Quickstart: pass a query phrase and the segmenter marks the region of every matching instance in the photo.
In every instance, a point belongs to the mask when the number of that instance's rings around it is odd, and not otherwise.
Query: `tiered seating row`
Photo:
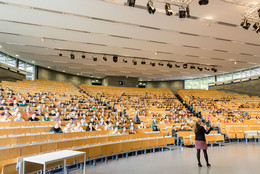
[[[101,144],[93,144],[89,146],[84,145],[89,139],[70,140],[66,141],[32,145],[27,146],[4,149],[0,150],[0,170],[4,173],[19,173],[15,170],[18,157],[25,156],[33,155],[53,151],[65,149],[71,149],[81,151],[83,151],[87,153],[88,160],[94,160],[98,158],[114,155],[133,152],[135,151],[148,149],[155,148],[164,147],[168,144],[174,144],[175,140],[174,137],[170,137],[158,138],[153,135],[147,139],[137,139],[139,138],[132,139],[131,135],[129,135],[130,141],[127,140],[127,136],[118,136],[118,140],[110,143],[105,142]],[[75,159],[71,159],[71,161],[67,161],[67,164],[73,163],[73,160],[82,161],[82,158],[77,158]],[[119,142],[120,137],[121,137],[123,142]]]

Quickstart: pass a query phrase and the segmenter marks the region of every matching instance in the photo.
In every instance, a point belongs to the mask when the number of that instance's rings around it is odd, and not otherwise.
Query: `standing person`
[[[201,167],[202,167],[200,160],[200,151],[203,150],[204,156],[208,167],[210,167],[211,166],[208,161],[207,149],[207,145],[205,137],[205,134],[209,134],[212,129],[212,127],[210,127],[210,129],[206,131],[204,127],[202,125],[201,119],[197,119],[194,124],[195,140],[195,149],[197,149],[197,154],[198,166]]]

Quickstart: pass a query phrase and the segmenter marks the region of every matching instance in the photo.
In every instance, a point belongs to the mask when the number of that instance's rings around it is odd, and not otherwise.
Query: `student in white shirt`
[[[81,123],[79,122],[77,122],[77,126],[75,127],[74,128],[74,132],[83,132],[84,131],[82,127],[81,128]]]
[[[121,135],[121,133],[119,132],[117,127],[115,127],[114,132],[113,130],[112,135]]]
[[[64,133],[74,132],[74,130],[71,126],[71,123],[67,123],[65,128],[63,130]]]
[[[10,122],[12,120],[8,119],[8,115],[6,113],[2,119],[0,119],[0,122]]]
[[[19,112],[18,111],[17,116],[14,120],[16,122],[25,121],[22,117],[21,113]]]

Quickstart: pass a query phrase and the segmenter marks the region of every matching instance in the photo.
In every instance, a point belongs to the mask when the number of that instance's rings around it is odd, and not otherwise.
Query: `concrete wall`
[[[179,89],[183,89],[184,87],[184,81],[182,80],[175,80],[171,81],[149,81],[147,82],[147,86],[145,87],[150,88],[168,88],[172,90],[172,92],[176,93],[176,90]]]
[[[132,77],[127,77],[129,78],[117,76],[108,76],[104,78],[103,81],[102,85],[110,86],[123,87],[138,87],[138,78]],[[119,85],[119,81],[122,81],[123,83],[123,85]]]
[[[19,72],[14,72],[7,69],[1,68],[0,66],[0,82],[3,81],[14,81],[21,80],[26,78],[26,75],[18,73]]]
[[[87,84],[91,85],[91,79],[87,77],[78,76],[61,72],[55,71],[56,70],[47,69],[42,67],[38,67],[38,79],[47,80],[57,81],[62,82],[70,82],[75,85],[77,86],[81,84]]]
[[[209,89],[212,90],[220,90],[228,92],[232,92],[244,94],[247,94],[251,96],[259,96],[260,98],[260,79],[256,79],[258,80],[253,80],[242,82],[227,84],[215,86],[210,86]]]

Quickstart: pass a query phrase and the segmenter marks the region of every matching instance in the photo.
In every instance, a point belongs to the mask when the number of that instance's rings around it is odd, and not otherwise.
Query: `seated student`
[[[104,122],[104,118],[101,118],[99,122],[97,123],[100,125],[106,125],[105,120]]]
[[[78,115],[79,114],[76,114],[73,119],[73,121],[80,121],[81,120]]]
[[[159,129],[157,127],[158,123],[156,119],[156,118],[155,116],[152,122],[152,127],[153,131],[159,131]]]
[[[9,103],[9,107],[10,106],[18,105],[18,102],[15,98],[15,101],[14,99],[12,103]]]
[[[134,127],[131,127],[130,130],[129,134],[136,134],[135,130],[134,132]]]
[[[31,116],[32,114],[30,111],[30,109],[26,108],[25,113],[24,112],[23,116]]]
[[[117,122],[114,124],[113,128],[114,130],[116,126],[118,129],[122,129],[123,128],[119,125],[119,121],[115,121]]]
[[[105,126],[105,130],[113,130],[112,122],[109,122],[109,124]]]
[[[26,107],[27,106],[26,101],[27,100],[23,100],[21,104],[18,105],[21,107]]]
[[[86,120],[85,119],[81,119],[80,122],[82,126],[87,126]]]
[[[55,116],[56,114],[54,109],[53,108],[49,114],[49,116]]]
[[[101,129],[100,129],[98,124],[94,124],[96,125],[94,126],[96,131],[101,131]]]
[[[7,106],[6,101],[5,99],[2,99],[0,105],[0,110],[4,110],[5,106]]]
[[[9,117],[11,114],[9,112],[9,108],[5,108],[3,113],[2,111],[0,114],[0,116],[8,115]]]
[[[30,121],[39,121],[40,119],[36,117],[36,113],[31,114],[33,115],[27,120]]]
[[[226,117],[224,120],[224,123],[229,123],[228,119]]]
[[[168,116],[167,115],[165,121],[164,119],[165,124],[170,124],[171,123]]]
[[[55,107],[54,103],[51,103],[50,108],[55,108]]]
[[[121,133],[119,132],[117,127],[115,127],[114,132],[113,130],[112,135],[121,135]]]
[[[52,120],[55,121],[61,121],[62,119],[59,112],[56,112],[55,116],[52,117]]]
[[[75,127],[74,128],[74,132],[83,132],[84,131],[82,127],[81,128],[81,123],[79,122],[77,122],[77,126]]]
[[[106,123],[107,125],[111,122],[111,118],[109,117],[108,116]]]
[[[37,116],[43,116],[42,111],[41,109],[38,109],[36,115]]]
[[[0,119],[0,122],[11,122],[10,118],[9,120],[9,115],[7,114],[6,113],[2,119]]]
[[[16,116],[20,111],[20,108],[18,107],[16,107],[14,111],[14,112],[11,113],[12,116]]]
[[[67,123],[65,128],[63,130],[64,133],[74,132],[73,126],[72,128],[70,123]]]
[[[162,119],[161,117],[160,124],[165,124],[165,122],[163,118]]]
[[[137,113],[136,118],[136,124],[140,124],[140,118],[139,113]]]
[[[44,117],[42,117],[41,121],[53,121],[49,116],[49,114],[47,113],[45,113]]]
[[[123,127],[123,129],[121,135],[127,135],[130,134],[126,131],[126,127]]]
[[[19,112],[18,111],[16,118],[14,120],[15,122],[26,121],[22,118],[22,114]]]
[[[54,132],[55,134],[58,133],[63,133],[62,129],[60,128],[60,124],[57,122],[56,122],[53,127],[48,131],[50,132]]]
[[[134,131],[135,128],[134,123],[132,122],[130,122],[130,124],[129,129],[133,128]]]
[[[138,124],[138,129],[145,129],[146,127],[143,122],[142,120],[139,126]]]
[[[89,123],[89,126],[87,126],[86,131],[96,131],[92,124],[93,123]]]
[[[71,120],[71,118],[68,113],[67,115],[66,113],[66,117],[62,119],[64,120],[62,121],[67,121]]]

